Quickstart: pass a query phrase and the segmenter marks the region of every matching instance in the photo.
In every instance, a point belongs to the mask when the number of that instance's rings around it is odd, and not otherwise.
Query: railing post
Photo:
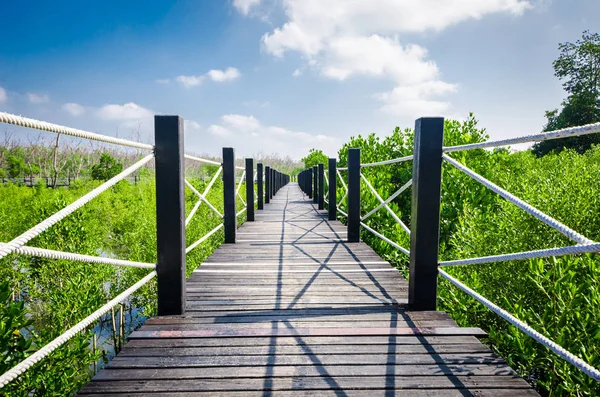
[[[313,194],[312,189],[313,184],[312,181],[313,176],[312,173],[312,168],[309,168],[306,170],[307,174],[307,182],[306,180],[307,187],[307,195],[309,199],[312,198]]]
[[[444,118],[421,118],[416,120],[415,127],[413,168],[410,261],[409,305],[414,310],[436,310],[439,236],[442,157]]]
[[[360,148],[352,148],[348,150],[348,209],[347,228],[348,242],[360,242],[360,175],[361,171],[360,164]]]
[[[263,194],[263,164],[258,162],[257,167],[257,196],[258,202],[257,204],[258,210],[262,210],[264,206],[263,203],[264,198]]]
[[[270,201],[273,198],[274,194],[274,183],[275,177],[274,179],[275,172],[276,171],[272,168],[271,167],[269,176],[270,182],[268,192]]]
[[[328,189],[329,193],[328,195],[329,199],[328,210],[328,220],[337,220],[337,207],[336,186],[337,182],[336,167],[337,167],[335,158],[329,158],[328,163],[328,174],[329,184]]]
[[[314,203],[318,203],[319,190],[318,189],[318,180],[319,176],[318,171],[318,167],[313,165],[312,169],[313,175],[313,193],[314,191],[313,197],[313,201]]]
[[[180,315],[184,313],[186,297],[185,287],[186,271],[185,199],[184,188],[185,171],[184,164],[184,133],[183,120],[178,116],[155,116],[155,169],[157,232],[157,261],[158,315]]]
[[[254,168],[253,163],[254,163],[252,158],[246,158],[245,163],[245,167],[246,175],[245,179],[246,185],[246,207],[247,205],[246,213],[247,221],[254,221],[255,216],[254,211]]]
[[[324,210],[324,164],[320,163],[322,164],[318,164],[319,186],[318,205],[318,209],[320,210]]]
[[[236,212],[236,191],[235,168],[235,158],[234,149],[225,147],[223,150],[223,179],[224,201],[224,227],[225,243],[236,243],[236,238],[237,221]]]
[[[270,196],[271,176],[271,170],[270,166],[266,166],[265,169],[265,203],[269,203],[270,201]]]

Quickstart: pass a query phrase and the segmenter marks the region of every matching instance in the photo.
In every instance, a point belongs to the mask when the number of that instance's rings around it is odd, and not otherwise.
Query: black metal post
[[[270,196],[271,176],[271,170],[270,166],[266,166],[265,169],[265,203],[269,203],[270,201]]]
[[[178,116],[155,116],[155,174],[156,196],[157,232],[157,261],[158,315],[179,315],[184,313],[186,297],[185,287],[186,271],[185,199],[184,188],[185,171],[184,164],[184,131],[183,120]]]
[[[320,210],[324,210],[324,163],[323,165],[322,163],[318,165],[319,185],[318,205],[318,209]]]
[[[258,210],[262,210],[264,205],[263,204],[264,197],[263,194],[263,164],[258,162],[257,167],[257,188]]]
[[[236,241],[237,218],[236,213],[236,198],[235,163],[235,159],[234,148],[223,148],[223,179],[224,201],[224,227],[225,243],[235,243]]]
[[[347,226],[348,242],[360,242],[360,175],[361,171],[360,166],[360,149],[356,148],[352,148],[348,150],[348,213]]]
[[[312,169],[313,175],[313,193],[314,191],[313,197],[313,201],[314,203],[318,203],[318,197],[319,193],[318,186],[318,180],[319,176],[318,171],[318,167],[313,165]]]
[[[248,157],[245,161],[245,167],[246,175],[245,179],[246,185],[246,204],[247,208],[246,211],[247,221],[255,221],[254,202],[254,172],[253,159]]]
[[[337,208],[336,185],[337,180],[336,169],[336,158],[329,158],[328,163],[328,172],[329,184],[328,188],[329,192],[328,197],[329,197],[328,202],[328,220],[337,220]]]
[[[444,118],[419,118],[415,124],[412,195],[411,225],[409,305],[414,310],[436,310],[440,213],[441,175],[442,169],[442,154],[444,123]]]
[[[312,179],[313,181],[313,172],[312,168],[310,168],[306,170],[307,172],[307,182],[306,180],[307,186],[307,195],[309,199],[312,198],[313,194],[312,188],[313,184]]]

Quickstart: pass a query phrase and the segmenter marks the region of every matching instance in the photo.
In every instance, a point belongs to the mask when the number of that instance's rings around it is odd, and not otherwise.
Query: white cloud
[[[73,116],[78,116],[83,115],[86,111],[85,107],[79,104],[75,103],[66,103],[62,105],[62,109],[66,111],[72,115]]]
[[[314,55],[327,46],[327,42],[333,37],[379,34],[386,35],[432,31],[440,31],[449,26],[471,19],[480,19],[487,15],[499,12],[520,15],[532,6],[529,0],[431,0],[410,1],[388,0],[356,0],[352,1],[342,0],[287,0],[282,3],[289,22],[262,37],[266,50],[275,55],[281,55],[288,50],[300,51],[306,55]]]
[[[532,7],[532,0],[352,0],[286,0],[281,3],[287,19],[283,25],[264,35],[260,41],[266,52],[276,57],[283,57],[287,51],[299,52],[306,64],[294,71],[293,76],[298,77],[305,68],[310,68],[329,78],[342,81],[354,76],[367,76],[391,80],[395,87],[391,92],[377,95],[377,99],[383,101],[382,110],[395,113],[411,112],[426,105],[432,105],[431,111],[449,108],[450,103],[431,99],[456,91],[457,86],[441,80],[441,74],[435,62],[428,59],[427,50],[420,46],[401,41],[402,35],[433,31],[438,32],[450,26],[469,20],[478,20],[488,15],[498,13],[519,16]],[[412,97],[403,101],[399,98],[399,93],[409,93]]]
[[[113,104],[108,104],[101,107],[95,113],[101,118],[105,120],[117,120],[121,121],[136,120],[153,117],[153,112],[132,102],[123,105]]]
[[[8,98],[7,95],[6,90],[4,88],[0,87],[0,103],[6,102]]]
[[[27,93],[28,99],[30,103],[35,104],[39,104],[46,103],[50,101],[49,96],[46,94]]]
[[[233,67],[229,67],[224,70],[210,70],[206,75],[210,77],[214,81],[219,82],[232,81],[238,79],[241,75],[238,69]]]
[[[191,76],[179,75],[181,76],[177,76],[176,80],[186,88],[190,88],[201,85],[203,82],[205,78],[204,76]]]
[[[226,137],[231,135],[232,133],[231,131],[224,127],[219,125],[212,125],[208,127],[207,131],[211,134],[220,137]]]
[[[157,79],[154,81],[158,84],[166,84],[170,83],[171,80],[167,78],[168,79]]]
[[[261,0],[234,0],[233,5],[240,13],[244,15],[248,15],[250,9],[260,4]]]
[[[457,86],[437,80],[408,86],[398,86],[390,92],[376,94],[375,98],[383,102],[382,111],[393,114],[406,116],[413,118],[428,116],[446,116],[450,107],[450,103],[432,99],[440,96],[456,92]]]
[[[323,148],[328,153],[334,155],[340,144],[339,139],[331,136],[294,131],[277,126],[264,125],[252,115],[229,114],[221,116],[221,123],[212,125],[206,129],[211,134],[236,144],[241,151],[248,155],[255,152],[264,151],[284,153],[299,158],[307,152],[310,148],[315,147]]]
[[[188,119],[184,120],[184,130],[186,131],[190,130],[197,131],[201,130],[202,126],[197,122],[193,120],[186,120]]]
[[[298,77],[302,74],[302,70],[298,68],[292,73],[293,78],[294,77]]]

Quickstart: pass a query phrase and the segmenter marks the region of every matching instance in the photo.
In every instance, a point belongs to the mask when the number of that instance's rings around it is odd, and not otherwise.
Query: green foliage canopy
[[[569,95],[562,105],[562,110],[555,109],[546,112],[547,123],[543,130],[549,131],[598,122],[600,121],[600,34],[585,31],[581,39],[573,43],[563,43],[559,44],[560,55],[553,63],[556,77],[563,80],[563,87]],[[586,152],[594,144],[600,143],[600,134],[591,134],[582,136],[543,141],[534,145],[533,151],[536,155],[541,156],[551,152],[558,152],[568,147],[580,153]]]
[[[97,180],[101,180],[105,181],[110,179],[120,173],[123,169],[123,164],[119,162],[114,158],[107,153],[102,153],[99,163],[92,166],[91,173],[92,179]]]
[[[322,164],[326,165],[328,162],[328,156],[324,154],[322,150],[313,148],[309,150],[309,154],[300,160],[304,163],[306,169],[317,165]]]

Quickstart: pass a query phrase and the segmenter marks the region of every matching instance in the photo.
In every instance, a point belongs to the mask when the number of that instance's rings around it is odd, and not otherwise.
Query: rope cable
[[[90,325],[104,315],[113,307],[120,303],[157,275],[155,270],[150,273],[90,315],[53,340],[12,368],[0,376],[0,388],[2,388],[12,381],[16,379],[34,365],[43,359],[74,336],[83,331]]]
[[[0,122],[13,125],[66,135],[108,143],[148,150],[154,150],[154,146],[152,145],[104,135],[73,128],[50,123],[3,112],[0,112]]]
[[[13,252],[18,248],[23,246],[29,241],[46,230],[78,209],[138,169],[154,158],[154,154],[149,154],[141,160],[134,164],[85,195],[49,217],[12,240],[0,247],[0,259]]]
[[[462,164],[443,153],[442,158],[486,187],[503,197],[508,201],[514,204],[536,218],[573,240],[581,244],[590,244],[594,242],[592,241],[553,218],[527,203],[505,190],[496,185]]]

